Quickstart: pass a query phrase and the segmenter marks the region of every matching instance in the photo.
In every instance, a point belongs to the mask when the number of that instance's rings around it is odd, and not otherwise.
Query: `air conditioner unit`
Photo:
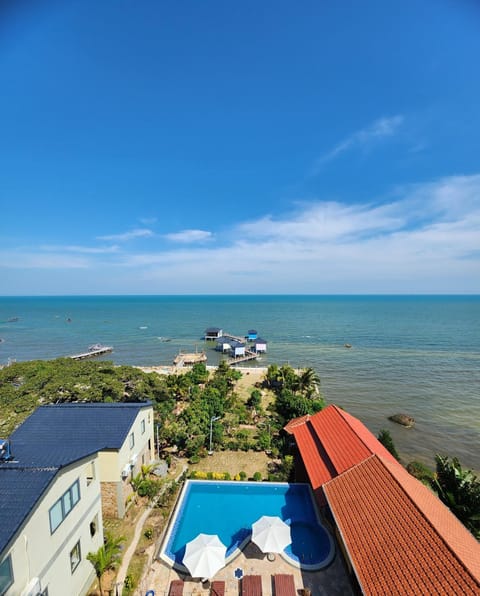
[[[136,455],[135,453],[131,458],[129,463],[132,468],[134,467],[137,461],[138,457],[137,453]]]
[[[121,474],[121,476],[124,481],[128,476],[130,472],[131,468],[132,467],[128,464],[122,469]]]

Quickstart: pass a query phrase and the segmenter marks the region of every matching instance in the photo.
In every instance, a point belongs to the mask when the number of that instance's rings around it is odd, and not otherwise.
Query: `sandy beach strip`
[[[254,386],[255,384],[263,379],[267,371],[267,367],[244,367],[236,366],[235,369],[242,373],[242,379],[240,380],[240,384],[247,384],[250,386]],[[182,374],[188,372],[192,368],[191,366],[179,367],[164,365],[157,366],[137,366],[134,368],[138,368],[144,372],[149,373],[153,372],[161,375]],[[207,365],[207,370],[212,371],[216,370],[217,366]]]

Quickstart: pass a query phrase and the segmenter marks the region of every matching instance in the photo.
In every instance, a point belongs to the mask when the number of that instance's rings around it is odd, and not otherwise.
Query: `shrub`
[[[138,486],[137,492],[140,497],[147,497],[151,499],[158,493],[159,489],[159,485],[158,481],[145,479]]]
[[[153,529],[151,528],[146,528],[144,532],[144,537],[149,540],[152,539],[153,535]]]
[[[416,478],[429,486],[434,477],[434,473],[432,469],[420,462],[415,460],[416,461],[409,462],[406,468],[409,473]]]
[[[188,461],[189,461],[190,464],[195,464],[200,462],[200,456],[195,454],[190,457]]]
[[[239,475],[239,479],[243,481],[246,480],[247,476],[246,472],[242,471],[240,471]]]
[[[392,454],[395,459],[400,460],[398,453],[396,450],[393,440],[389,431],[385,429],[381,429],[377,438],[382,445]]]
[[[262,481],[262,475],[259,471],[255,472],[253,476],[253,480],[258,482],[261,481]]]

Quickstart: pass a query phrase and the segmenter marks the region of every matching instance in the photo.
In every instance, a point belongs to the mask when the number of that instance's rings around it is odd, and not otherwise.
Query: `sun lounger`
[[[224,581],[217,580],[212,582],[210,591],[210,595],[213,596],[224,596],[225,594],[225,581]]]
[[[262,580],[260,575],[245,575],[241,581],[241,596],[262,596]]]
[[[170,584],[169,595],[170,596],[182,596],[183,594],[184,582],[181,580],[172,580]]]
[[[296,596],[297,593],[295,588],[294,579],[293,575],[289,574],[273,574],[274,594],[276,596]]]

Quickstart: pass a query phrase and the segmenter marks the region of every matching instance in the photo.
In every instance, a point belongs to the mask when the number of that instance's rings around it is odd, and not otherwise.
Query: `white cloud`
[[[164,237],[173,242],[186,243],[203,242],[212,238],[212,233],[208,231],[199,230],[193,229],[189,229],[174,233],[166,234]]]
[[[404,122],[404,117],[401,115],[396,115],[392,117],[383,117],[373,122],[370,126],[355,132],[345,139],[336,145],[333,149],[322,156],[316,162],[314,168],[314,173],[318,173],[318,168],[323,164],[336,158],[348,150],[358,148],[362,149],[371,147],[375,143],[384,138],[393,136]]]
[[[70,252],[84,254],[112,254],[118,252],[119,248],[117,245],[106,246],[102,247],[89,247],[77,245],[58,246],[52,245],[45,245],[40,247],[40,250],[50,252],[63,252],[61,251]]]
[[[70,254],[21,250],[0,254],[0,262],[18,270],[19,285],[25,268],[73,269],[65,293],[86,285],[92,293],[95,285],[99,293],[166,293],[333,293],[480,293],[480,175],[448,177],[428,183],[395,188],[386,202],[371,201],[359,204],[345,204],[338,201],[317,201],[297,206],[291,213],[267,215],[254,221],[241,222],[227,233],[222,246],[221,239],[201,246],[187,246],[186,241],[202,230],[185,230],[185,241],[182,245],[146,252],[127,250],[103,254]],[[52,285],[59,278],[52,272]],[[9,279],[14,275],[9,268]]]
[[[144,228],[145,229],[135,229],[121,234],[105,235],[96,237],[100,240],[115,241],[122,242],[127,241],[138,238],[146,238],[154,236],[154,232],[152,230]]]
[[[308,205],[287,216],[267,216],[255,221],[240,224],[228,235],[235,240],[230,245],[128,255],[123,264],[143,272],[141,282],[151,287],[169,287],[172,292],[213,292],[221,285],[222,292],[265,293],[335,293],[376,292],[381,293],[480,292],[480,176],[447,177],[432,183],[397,189],[389,202],[348,205],[337,202],[318,202]]]
[[[53,270],[66,269],[84,269],[89,267],[89,261],[83,257],[69,256],[59,253],[60,254],[43,253],[35,251],[10,251],[6,251],[0,252],[0,258],[1,266],[7,269],[16,269],[20,270],[29,269],[49,269]]]

